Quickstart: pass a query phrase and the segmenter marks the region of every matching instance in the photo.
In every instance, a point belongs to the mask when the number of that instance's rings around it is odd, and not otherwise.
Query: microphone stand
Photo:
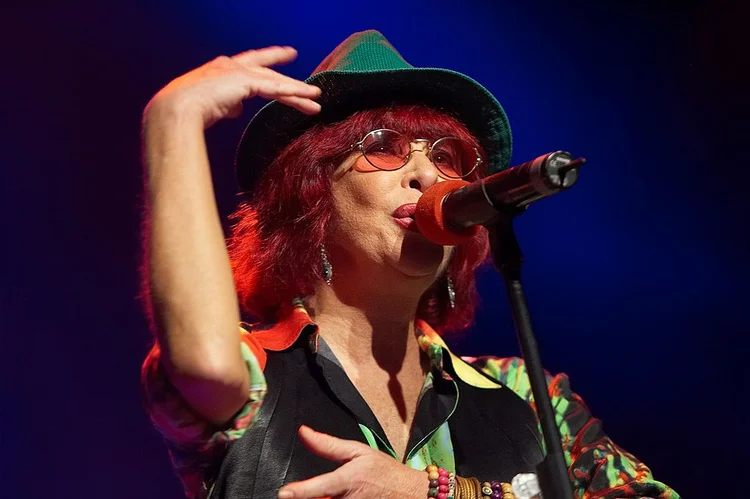
[[[522,253],[513,228],[513,222],[516,215],[522,212],[526,209],[501,209],[489,229],[492,255],[495,267],[504,279],[519,342],[532,390],[547,452],[545,458],[536,467],[541,492],[544,499],[574,499],[561,442],[561,436],[557,427],[539,352],[537,342],[533,331],[529,312],[521,280]]]
[[[482,225],[488,228],[494,264],[504,279],[520,345],[533,393],[547,451],[545,458],[536,468],[540,488],[544,499],[574,499],[563,451],[560,434],[556,424],[536,340],[533,331],[521,280],[522,254],[513,229],[513,219],[531,203],[573,186],[578,177],[578,169],[587,161],[582,157],[575,159],[566,151],[556,151],[539,157],[531,161],[456,188],[447,184],[448,193],[441,190],[428,191],[420,201],[439,208],[426,217],[425,228],[436,233],[436,243],[452,244],[438,233],[446,230],[461,235],[470,235],[473,226]],[[431,218],[440,218],[447,227],[432,225]],[[417,224],[420,213],[418,205]]]

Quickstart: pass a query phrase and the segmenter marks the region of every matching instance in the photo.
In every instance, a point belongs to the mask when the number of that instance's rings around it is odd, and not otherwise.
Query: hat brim
[[[479,141],[487,156],[489,174],[507,168],[512,148],[510,128],[504,109],[490,92],[477,82],[465,75],[450,70],[435,68],[406,68],[380,71],[323,71],[308,78],[306,82],[321,87],[322,92],[318,101],[323,109],[318,115],[306,115],[297,110],[273,100],[258,112],[245,129],[236,152],[235,165],[237,178],[241,192],[251,192],[264,171],[284,147],[316,123],[329,123],[341,120],[359,110],[383,106],[391,103],[422,104],[455,116]]]

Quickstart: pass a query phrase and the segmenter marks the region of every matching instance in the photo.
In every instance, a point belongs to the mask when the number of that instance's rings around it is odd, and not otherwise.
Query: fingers
[[[334,471],[306,480],[289,484],[280,489],[278,493],[278,499],[308,499],[342,495],[351,488],[350,478],[344,470],[347,467],[343,466]],[[324,433],[314,431],[309,427],[302,425],[298,432],[303,444],[312,452],[324,458],[339,462],[350,461],[366,452],[372,452],[371,448],[359,442],[348,440],[340,439]]]
[[[315,98],[319,97],[321,93],[321,88],[279,73],[268,68],[260,67],[249,68],[255,74],[288,85],[288,88],[297,90],[293,93],[302,97]]]
[[[275,99],[308,115],[320,113],[321,106],[312,100],[321,96],[321,88],[279,73],[266,66],[290,62],[296,58],[297,54],[296,50],[291,47],[274,47],[247,51],[230,58],[251,74],[248,84],[247,98],[257,95],[269,99]]]
[[[271,46],[273,47],[245,51],[230,58],[242,64],[246,64],[262,66],[281,65],[289,63],[296,59],[297,55],[297,51],[291,47]]]
[[[278,101],[296,109],[305,114],[312,115],[319,113],[321,110],[321,105],[312,100],[293,96],[281,96],[276,98]]]
[[[276,99],[283,103],[301,111],[306,114],[315,114],[321,111],[321,106],[310,98],[319,96],[319,89],[313,92],[301,88],[299,84],[307,85],[301,82],[287,81],[278,78],[260,77],[254,77],[246,80],[247,89],[245,98],[249,98],[257,95],[269,99]]]
[[[268,75],[260,75],[254,74],[247,77],[245,84],[246,84],[250,95],[258,95],[267,98],[272,99],[283,95],[288,96],[293,95],[308,98],[315,98],[319,96],[320,90],[316,87],[311,86],[299,81],[294,80],[290,78],[285,79]]]
[[[360,442],[349,440],[340,439],[324,433],[316,432],[309,427],[302,425],[298,433],[303,443],[310,451],[323,458],[338,462],[344,462],[349,461],[367,452],[374,451],[370,447]]]
[[[277,496],[280,499],[308,499],[341,496],[348,491],[348,483],[339,470],[314,477],[310,479],[289,484],[280,489]]]
[[[228,111],[226,117],[229,118],[237,118],[241,116],[243,111],[244,105],[243,107],[242,101]]]

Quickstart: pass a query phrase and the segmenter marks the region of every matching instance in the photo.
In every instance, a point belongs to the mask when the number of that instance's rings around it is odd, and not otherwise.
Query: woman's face
[[[445,247],[432,243],[419,233],[413,220],[414,207],[424,191],[437,182],[442,181],[437,169],[424,154],[425,143],[413,142],[411,158],[400,170],[386,171],[374,169],[360,153],[353,153],[337,168],[333,180],[333,194],[335,209],[334,244],[345,253],[347,261],[355,265],[373,268],[392,268],[409,277],[436,277],[445,269],[453,247]]]

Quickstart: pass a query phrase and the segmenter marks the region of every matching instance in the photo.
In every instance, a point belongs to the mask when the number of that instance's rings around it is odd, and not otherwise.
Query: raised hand
[[[291,47],[274,46],[256,50],[250,50],[231,57],[221,56],[171,81],[152,98],[144,114],[147,116],[157,110],[180,116],[194,116],[201,120],[205,129],[222,119],[237,117],[241,114],[244,100],[257,96],[277,100],[307,114],[317,114],[321,106],[312,100],[320,95],[320,88],[289,77],[272,70],[269,66],[285,64],[295,60],[298,51]]]
[[[376,497],[382,499],[426,499],[429,481],[426,473],[408,467],[386,454],[357,441],[340,439],[324,433],[317,432],[306,426],[300,426],[299,436],[306,447],[317,455],[343,464],[339,468],[332,472],[305,480],[288,484],[280,489],[278,495],[279,499],[309,499],[325,497],[355,499],[370,499]]]

